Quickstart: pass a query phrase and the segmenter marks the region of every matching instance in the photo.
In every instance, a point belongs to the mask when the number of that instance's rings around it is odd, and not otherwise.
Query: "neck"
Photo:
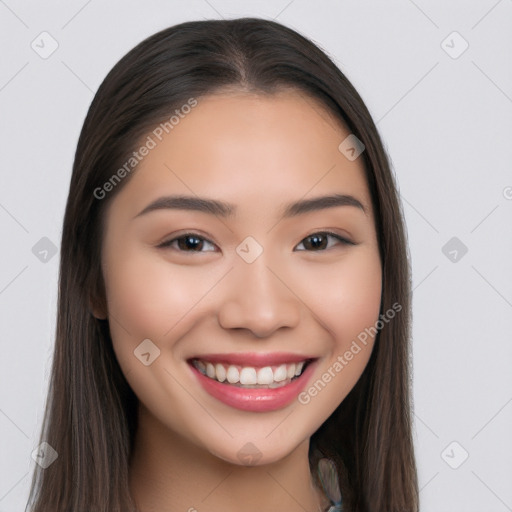
[[[130,464],[130,488],[139,512],[150,512],[164,510],[170,512],[199,512],[203,510],[214,512],[237,512],[242,509],[246,512],[274,511],[301,512],[317,512],[325,510],[330,504],[321,490],[315,487],[310,473],[308,456],[309,438],[284,458],[271,464],[256,466],[242,466],[227,462],[171,431],[140,405],[139,422]]]

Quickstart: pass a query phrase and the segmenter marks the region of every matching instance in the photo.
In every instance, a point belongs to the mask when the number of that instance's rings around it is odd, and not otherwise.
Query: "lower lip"
[[[190,366],[205,391],[218,400],[227,405],[240,410],[255,412],[264,412],[277,410],[286,407],[296,398],[306,385],[307,382],[314,369],[315,361],[311,361],[301,375],[286,385],[281,387],[272,389],[268,388],[257,389],[255,388],[243,388],[219,382],[204,375],[196,368],[191,363]]]

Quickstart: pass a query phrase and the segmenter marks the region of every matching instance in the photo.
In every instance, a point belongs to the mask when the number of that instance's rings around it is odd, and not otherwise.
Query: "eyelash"
[[[201,241],[207,242],[213,245],[215,245],[204,237],[196,233],[192,232],[189,232],[184,234],[167,241],[164,241],[156,247],[164,249],[171,248],[180,252],[189,253],[216,252],[214,251],[193,251],[195,250],[185,251],[180,249],[172,248],[171,245],[176,242],[182,239],[186,239],[187,237],[192,236]],[[334,238],[343,245],[356,245],[355,243],[335,233],[328,231],[320,231],[311,234],[302,239],[299,245],[303,243],[304,241],[317,235],[321,235],[328,236]],[[329,247],[325,249],[314,250],[310,250],[310,251],[303,249],[300,251],[311,252],[322,252],[328,249]]]

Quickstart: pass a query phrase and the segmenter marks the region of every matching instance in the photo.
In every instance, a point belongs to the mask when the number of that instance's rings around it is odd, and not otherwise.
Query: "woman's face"
[[[204,97],[167,132],[160,127],[143,140],[149,149],[128,181],[107,209],[102,258],[110,329],[115,353],[129,383],[141,402],[141,415],[166,428],[171,436],[230,462],[263,464],[281,459],[307,440],[340,404],[358,380],[370,356],[374,339],[364,331],[378,321],[381,292],[381,267],[371,201],[364,175],[362,159],[341,144],[349,134],[313,99],[290,91],[267,97],[240,93]]]

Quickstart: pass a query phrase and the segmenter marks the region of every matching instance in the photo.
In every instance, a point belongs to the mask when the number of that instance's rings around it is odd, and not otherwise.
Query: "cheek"
[[[381,300],[382,278],[380,260],[376,250],[355,252],[339,265],[330,266],[324,270],[315,269],[311,276],[309,288],[302,288],[306,303],[314,313],[318,321],[331,336],[331,342],[325,356],[319,363],[316,379],[309,388],[304,391],[299,401],[319,409],[314,413],[320,416],[330,414],[348,394],[357,382],[368,362],[373,348],[375,337],[374,327],[379,318]],[[318,400],[313,398],[320,394],[322,398]]]
[[[347,254],[347,258],[334,265],[328,265],[323,268],[316,266],[312,269],[310,274],[300,278],[301,289],[306,303],[324,323],[326,328],[333,334],[338,344],[342,345],[350,337],[356,335],[368,325],[373,325],[378,318],[381,300],[382,278],[380,260],[376,250],[360,250]]]
[[[110,328],[114,349],[119,359],[127,364],[132,364],[133,350],[145,339],[150,339],[158,346],[163,347],[163,340],[168,345],[170,339],[178,339],[192,319],[201,313],[201,300],[216,281],[215,276],[198,271],[198,267],[171,265],[163,259],[147,252],[134,250],[132,253],[126,252],[122,261],[110,264],[107,255],[105,278],[109,314],[111,319]]]

